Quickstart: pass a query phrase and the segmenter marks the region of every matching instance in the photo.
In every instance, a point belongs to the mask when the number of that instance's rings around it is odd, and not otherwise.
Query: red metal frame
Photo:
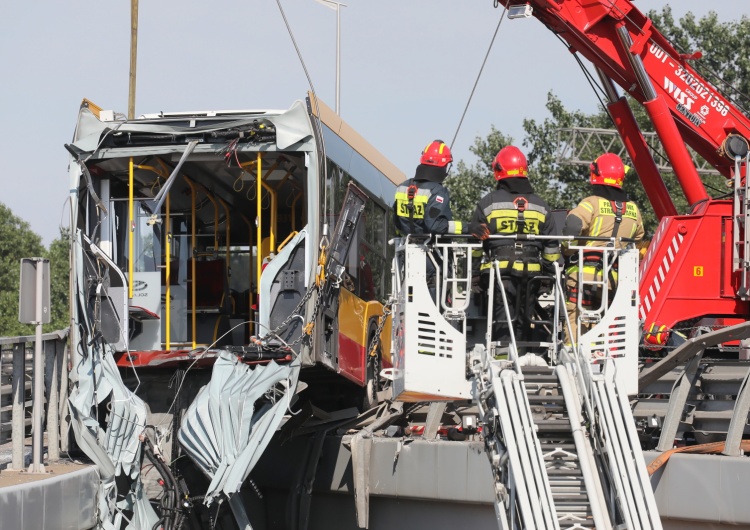
[[[750,313],[750,305],[736,297],[740,279],[732,261],[733,201],[710,199],[685,145],[689,146],[727,178],[733,177],[734,161],[722,154],[722,144],[730,133],[750,139],[750,120],[693,69],[687,61],[635,6],[632,0],[500,0],[504,6],[531,4],[533,15],[566,42],[572,51],[579,53],[646,108],[692,210],[690,215],[677,216],[665,185],[655,166],[626,101],[622,99],[610,103],[608,107],[656,213],[662,221],[641,267],[640,314],[647,330],[653,324],[670,328],[683,321],[704,316],[746,319]]]

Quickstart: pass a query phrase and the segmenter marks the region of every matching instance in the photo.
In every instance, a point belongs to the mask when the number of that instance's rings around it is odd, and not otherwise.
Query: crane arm
[[[534,16],[567,43],[571,51],[581,54],[600,71],[646,108],[689,202],[693,204],[708,197],[685,145],[689,146],[727,178],[733,177],[735,155],[744,156],[750,134],[750,119],[714,86],[702,77],[689,63],[690,57],[680,54],[643,13],[639,11],[631,0],[534,0],[528,1],[500,0],[505,7],[521,9],[530,4]],[[642,168],[633,160],[640,174]]]

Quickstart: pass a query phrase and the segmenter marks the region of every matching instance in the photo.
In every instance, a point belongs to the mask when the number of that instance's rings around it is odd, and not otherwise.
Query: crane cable
[[[476,79],[467,102],[457,128],[449,147],[452,150],[468,109],[488,58],[501,25],[507,11],[507,5],[505,5],[502,13],[483,61]]]
[[[318,167],[321,171],[324,182],[328,179],[327,161],[324,137],[323,133],[321,115],[317,95],[305,63],[282,6],[280,0],[276,0],[277,5],[291,40],[293,44],[309,84],[311,92],[313,96],[315,110],[313,118],[311,121],[319,140],[315,142],[318,159]],[[323,212],[326,217],[326,209],[328,205],[328,185],[324,184],[323,189],[324,200],[323,205]],[[320,245],[327,244],[327,229],[328,225],[326,221],[324,228],[324,233]]]

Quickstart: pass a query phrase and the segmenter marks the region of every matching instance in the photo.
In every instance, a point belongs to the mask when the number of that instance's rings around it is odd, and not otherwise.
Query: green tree
[[[41,237],[32,231],[28,223],[14,215],[6,205],[0,203],[0,337],[34,335],[35,326],[18,323],[20,274],[20,259],[31,257],[47,257],[50,261],[50,296],[51,308],[50,323],[44,325],[43,332],[48,332],[63,329],[69,326],[69,230],[61,229],[60,236],[51,243],[49,250],[45,250],[41,242]]]
[[[0,336],[13,336],[33,334],[34,330],[33,326],[20,324],[18,320],[20,273],[20,259],[30,257],[43,257],[45,252],[41,241],[41,237],[32,231],[28,223],[17,217],[13,214],[9,207],[0,202]]]
[[[474,144],[469,149],[479,160],[469,167],[464,161],[459,161],[455,172],[449,174],[444,183],[451,193],[451,207],[454,218],[466,222],[470,220],[479,199],[493,188],[494,182],[491,168],[494,157],[500,148],[513,142],[512,138],[501,133],[493,125],[490,132],[486,138],[476,137]]]
[[[59,237],[52,241],[46,256],[50,261],[51,299],[51,322],[43,327],[45,332],[63,329],[69,326],[69,277],[70,269],[69,264],[70,236],[70,230],[66,228],[61,228]]]

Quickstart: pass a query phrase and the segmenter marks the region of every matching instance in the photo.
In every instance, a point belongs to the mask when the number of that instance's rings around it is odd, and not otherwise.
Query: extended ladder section
[[[740,284],[737,295],[743,300],[750,300],[750,235],[748,231],[750,224],[750,200],[748,176],[750,172],[750,152],[744,159],[740,157],[735,158],[734,178],[733,237],[733,270],[740,275]],[[746,175],[742,176],[742,168],[744,164]]]
[[[551,340],[554,345],[546,355],[519,355],[514,340],[501,346],[491,341],[488,333],[467,355],[467,344],[472,342],[464,320],[475,304],[462,305],[469,311],[451,310],[446,301],[453,297],[429,291],[424,274],[426,260],[436,251],[433,245],[402,240],[397,246],[394,324],[394,394],[399,399],[460,399],[470,392],[482,418],[482,433],[495,481],[495,505],[499,529],[662,529],[628,399],[631,377],[637,385],[637,330],[630,329],[630,324],[637,326],[638,250],[606,248],[608,264],[618,262],[619,276],[617,290],[590,331],[582,335],[577,347],[563,347],[561,340]],[[471,252],[476,246],[466,245],[465,252],[452,247],[451,256],[469,256],[462,260],[437,259],[438,273],[453,278],[471,277]],[[562,274],[558,267],[548,312],[570,327],[563,308]],[[453,285],[471,301],[474,295],[460,280],[436,283],[436,291],[445,291],[445,285]],[[482,295],[493,301],[494,289],[502,286],[500,268],[494,267],[489,292]],[[439,347],[430,355],[429,345],[450,345],[451,363],[446,363]],[[491,317],[487,317],[487,330],[491,330]],[[465,369],[457,369],[459,356]]]

